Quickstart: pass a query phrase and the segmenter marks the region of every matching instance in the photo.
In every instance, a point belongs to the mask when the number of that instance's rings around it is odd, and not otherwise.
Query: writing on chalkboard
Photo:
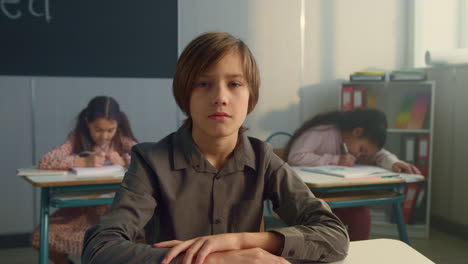
[[[0,10],[7,18],[12,19],[20,19],[23,15],[23,11],[21,7],[21,0],[0,0]],[[43,4],[42,8],[44,13],[39,12],[37,7],[42,3],[35,4],[35,0],[26,0],[28,3],[27,7],[27,11],[31,16],[38,17],[44,17],[47,22],[50,22],[51,18],[50,11],[49,0],[42,0]]]

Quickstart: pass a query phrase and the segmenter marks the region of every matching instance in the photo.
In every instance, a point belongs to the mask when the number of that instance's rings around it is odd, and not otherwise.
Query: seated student
[[[253,56],[245,43],[227,33],[205,33],[190,42],[181,55],[177,63],[173,84],[174,97],[178,105],[188,117],[183,126],[157,143],[138,144],[132,150],[132,162],[112,205],[96,226],[86,232],[82,263],[287,263],[286,258],[331,262],[342,259],[346,256],[349,242],[344,226],[323,201],[315,197],[290,167],[272,152],[271,146],[257,139],[245,136],[243,125],[247,115],[255,108],[259,94],[259,71]],[[269,232],[259,232],[262,219],[263,203],[266,199],[271,200],[274,209],[291,227],[274,229]],[[145,226],[147,245],[133,243],[137,231]]]
[[[98,167],[103,166],[105,162],[127,166],[130,162],[130,150],[137,142],[131,130],[129,122],[125,113],[121,111],[119,105],[112,97],[99,96],[92,99],[86,108],[81,111],[77,118],[76,127],[69,135],[65,143],[57,147],[43,156],[39,162],[39,169],[68,169],[74,167]],[[66,208],[59,209],[50,217],[49,236],[50,259],[56,264],[61,263],[69,263],[66,254],[81,255],[84,234],[87,229],[95,225],[102,214],[107,210],[109,205],[97,206]],[[32,234],[31,241],[34,248],[39,248],[39,241],[40,231],[38,226]]]
[[[314,166],[333,165],[352,166],[356,164],[363,164],[376,165],[397,172],[403,172],[420,174],[419,170],[414,166],[400,160],[393,154],[382,148],[386,139],[387,121],[384,113],[374,109],[355,109],[348,111],[336,111],[320,114],[305,122],[293,135],[286,146],[284,156],[290,165],[297,166]],[[368,207],[337,208],[332,211],[348,226],[348,231],[351,241],[369,239],[371,218]]]

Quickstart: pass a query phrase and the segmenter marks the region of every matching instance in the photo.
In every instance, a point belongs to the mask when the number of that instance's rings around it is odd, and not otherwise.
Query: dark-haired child
[[[87,106],[78,114],[76,125],[69,135],[65,143],[55,148],[46,154],[40,159],[38,167],[42,169],[67,169],[75,167],[102,167],[106,162],[123,166],[128,166],[130,162],[130,150],[137,142],[131,130],[126,114],[120,110],[119,104],[111,97],[103,96],[97,96],[90,101]],[[98,206],[67,208],[58,209],[50,218],[49,231],[49,258],[55,263],[69,263],[66,254],[81,255],[83,239],[85,231],[96,224],[101,215],[107,210],[109,205]],[[30,238],[34,248],[39,248],[40,231],[37,227]]]
[[[375,109],[356,109],[348,111],[336,111],[320,114],[307,121],[294,133],[285,150],[285,157],[290,165],[297,166],[312,166],[335,165],[352,166],[356,164],[363,164],[376,165],[393,171],[420,174],[419,170],[414,166],[400,160],[393,154],[383,149],[386,139],[387,121],[384,113]],[[368,207],[337,208],[332,211],[348,226],[348,231],[351,241],[358,240],[364,240],[369,238],[371,221],[370,212]]]

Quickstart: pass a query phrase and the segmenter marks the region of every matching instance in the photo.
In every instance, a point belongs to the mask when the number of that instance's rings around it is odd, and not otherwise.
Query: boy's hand
[[[344,166],[348,166],[350,167],[355,165],[356,159],[352,154],[348,153],[342,153],[340,156],[338,163],[338,165]]]
[[[268,263],[286,264],[290,264],[290,262],[283,258],[272,254],[262,249],[258,248],[252,248],[250,249],[245,249],[232,251],[216,252],[209,255],[204,263],[209,264],[217,264],[221,263],[226,264],[238,264],[240,263],[245,264]]]
[[[155,244],[152,246],[159,248],[172,248],[166,255],[161,264],[169,264],[176,256],[183,252],[185,252],[182,262],[178,263],[189,264],[202,264],[207,256],[211,253],[220,251],[235,250],[241,249],[241,238],[239,233],[231,233],[229,234],[224,234],[200,237],[185,241],[171,240],[173,241],[167,241]]]
[[[392,170],[399,173],[404,172],[404,173],[415,174],[421,174],[421,173],[418,168],[411,164],[399,161],[400,162],[395,162],[392,166]]]
[[[126,165],[124,160],[117,152],[113,151],[108,155],[107,159],[113,164],[124,166]]]
[[[163,248],[173,247],[166,255],[162,263],[165,264],[169,263],[178,255],[184,252],[183,260],[178,262],[184,264],[202,264],[208,256],[215,252],[237,251],[243,249],[252,249],[259,248],[266,252],[277,252],[284,246],[284,237],[278,233],[272,232],[258,232],[254,233],[231,233],[201,237],[186,241],[177,241],[177,240],[158,243],[153,245],[154,247]],[[245,262],[236,262],[240,264]],[[237,263],[235,262],[226,262],[229,263]]]

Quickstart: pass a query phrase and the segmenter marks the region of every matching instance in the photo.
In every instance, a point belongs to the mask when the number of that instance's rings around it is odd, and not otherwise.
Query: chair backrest
[[[282,136],[280,135],[287,136],[289,141],[290,136],[291,138],[292,136],[293,135],[287,132],[282,131],[278,131],[271,134],[271,135],[267,137],[266,142],[270,143],[272,139],[278,136]],[[285,160],[288,158],[283,156],[284,154],[284,147],[280,147],[282,148],[275,148],[273,149],[274,153],[284,160]]]

